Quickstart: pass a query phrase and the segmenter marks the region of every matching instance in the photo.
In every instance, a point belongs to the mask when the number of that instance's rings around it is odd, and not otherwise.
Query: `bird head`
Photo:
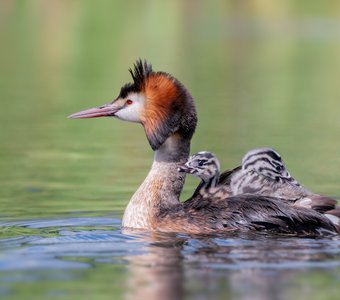
[[[242,168],[244,172],[255,172],[260,175],[270,178],[277,181],[284,180],[290,181],[294,181],[285,166],[280,154],[271,148],[259,148],[248,151],[242,160]]]
[[[196,127],[197,121],[197,116],[195,106],[192,97],[186,88],[176,78],[165,72],[153,72],[151,64],[139,59],[135,64],[133,69],[129,69],[133,82],[125,84],[121,89],[118,97],[111,102],[97,107],[84,110],[70,115],[69,118],[75,119],[79,119],[103,117],[114,117],[122,120],[139,123],[143,125],[148,140],[153,150],[157,150],[165,141],[171,135],[177,133],[187,139],[191,139]]]
[[[188,161],[183,165],[178,168],[178,171],[181,172],[194,175],[194,176],[198,177],[207,183],[212,178],[219,178],[220,166],[219,161],[216,156],[216,155],[210,152],[205,151],[201,151],[189,157]]]

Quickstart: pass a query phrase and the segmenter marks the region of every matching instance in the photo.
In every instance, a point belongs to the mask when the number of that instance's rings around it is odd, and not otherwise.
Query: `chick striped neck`
[[[202,186],[203,189],[208,190],[217,186],[218,182],[219,174],[219,172],[216,172],[214,177],[213,177],[208,180],[202,180],[203,183]]]

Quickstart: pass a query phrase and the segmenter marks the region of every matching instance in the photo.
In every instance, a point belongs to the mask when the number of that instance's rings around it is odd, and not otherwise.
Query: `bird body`
[[[178,200],[184,184],[185,174],[177,171],[187,160],[189,156],[191,139],[195,131],[197,120],[196,110],[193,99],[188,91],[179,81],[169,74],[164,72],[154,72],[150,64],[138,60],[130,72],[134,81],[123,86],[117,98],[110,103],[73,114],[70,118],[116,117],[122,120],[139,123],[144,127],[145,133],[151,147],[155,151],[153,164],[147,176],[130,200],[124,213],[122,223],[123,227],[156,231],[198,233],[206,233],[227,232],[233,230],[265,230],[286,233],[318,234],[324,231],[335,232],[335,228],[329,220],[317,212],[308,209],[291,207],[275,199],[268,197],[247,195],[231,197],[226,197],[211,193],[201,198],[197,201],[192,199],[183,203]],[[254,203],[259,203],[255,208]]]
[[[326,234],[333,234],[337,232],[333,223],[327,218],[316,211],[301,207],[293,207],[275,198],[256,195],[241,195],[225,197],[215,191],[205,193],[202,197],[188,200],[169,209],[160,210],[157,216],[157,230],[175,232],[183,232],[195,234],[208,234],[221,233],[239,230],[244,231],[250,230],[284,234],[290,234],[308,236],[312,236]]]

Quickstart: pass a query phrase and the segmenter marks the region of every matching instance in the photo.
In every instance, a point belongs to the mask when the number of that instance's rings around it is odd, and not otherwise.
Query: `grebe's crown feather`
[[[152,65],[145,60],[144,61],[144,62],[139,58],[134,65],[133,69],[130,68],[129,71],[133,79],[134,83],[136,89],[140,91],[145,83],[147,78],[153,73],[152,66]]]
[[[131,93],[138,93],[142,91],[145,86],[147,79],[151,76],[152,72],[153,74],[152,65],[147,62],[146,60],[142,61],[143,60],[139,58],[135,63],[133,67],[133,68],[128,69],[132,77],[133,81],[133,83],[128,83],[123,86],[122,87],[119,94],[118,98],[125,98]]]

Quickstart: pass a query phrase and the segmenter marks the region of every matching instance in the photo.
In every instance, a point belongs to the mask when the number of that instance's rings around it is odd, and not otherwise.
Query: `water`
[[[322,295],[328,299],[337,297],[336,290],[327,290],[339,281],[340,269],[340,241],[337,237],[332,239],[306,239],[258,234],[231,234],[223,236],[194,236],[153,233],[122,233],[120,229],[120,219],[112,217],[73,217],[53,219],[39,219],[1,223],[0,227],[25,232],[25,235],[1,239],[0,248],[2,253],[0,259],[1,288],[0,293],[9,297],[25,295],[25,299],[63,298],[68,299],[90,299],[95,295],[105,299],[112,295],[117,299],[124,296],[134,299],[204,299],[232,297],[236,299],[281,299],[298,297],[316,299]],[[311,290],[309,284],[321,275],[328,281],[319,283]]]
[[[108,102],[117,95],[121,86],[130,80],[127,70],[137,57],[148,58],[157,70],[167,71],[179,78],[189,89],[195,98],[199,115],[199,124],[192,143],[192,152],[207,150],[217,153],[224,169],[238,166],[245,151],[255,147],[272,146],[281,153],[291,174],[313,191],[339,198],[340,88],[338,81],[340,74],[340,6],[336,3],[318,4],[307,1],[252,1],[216,1],[214,5],[192,1],[146,1],[141,3],[93,1],[9,1],[0,2],[0,103],[0,296],[9,299],[164,299],[223,299],[227,297],[238,299],[338,299],[340,275],[338,238],[313,239],[245,234],[212,237],[139,233],[121,233],[120,228],[122,213],[129,199],[147,173],[152,160],[152,152],[140,126],[108,119],[88,120],[67,120],[66,116],[76,111]],[[182,199],[189,197],[197,184],[197,179],[188,177]]]

